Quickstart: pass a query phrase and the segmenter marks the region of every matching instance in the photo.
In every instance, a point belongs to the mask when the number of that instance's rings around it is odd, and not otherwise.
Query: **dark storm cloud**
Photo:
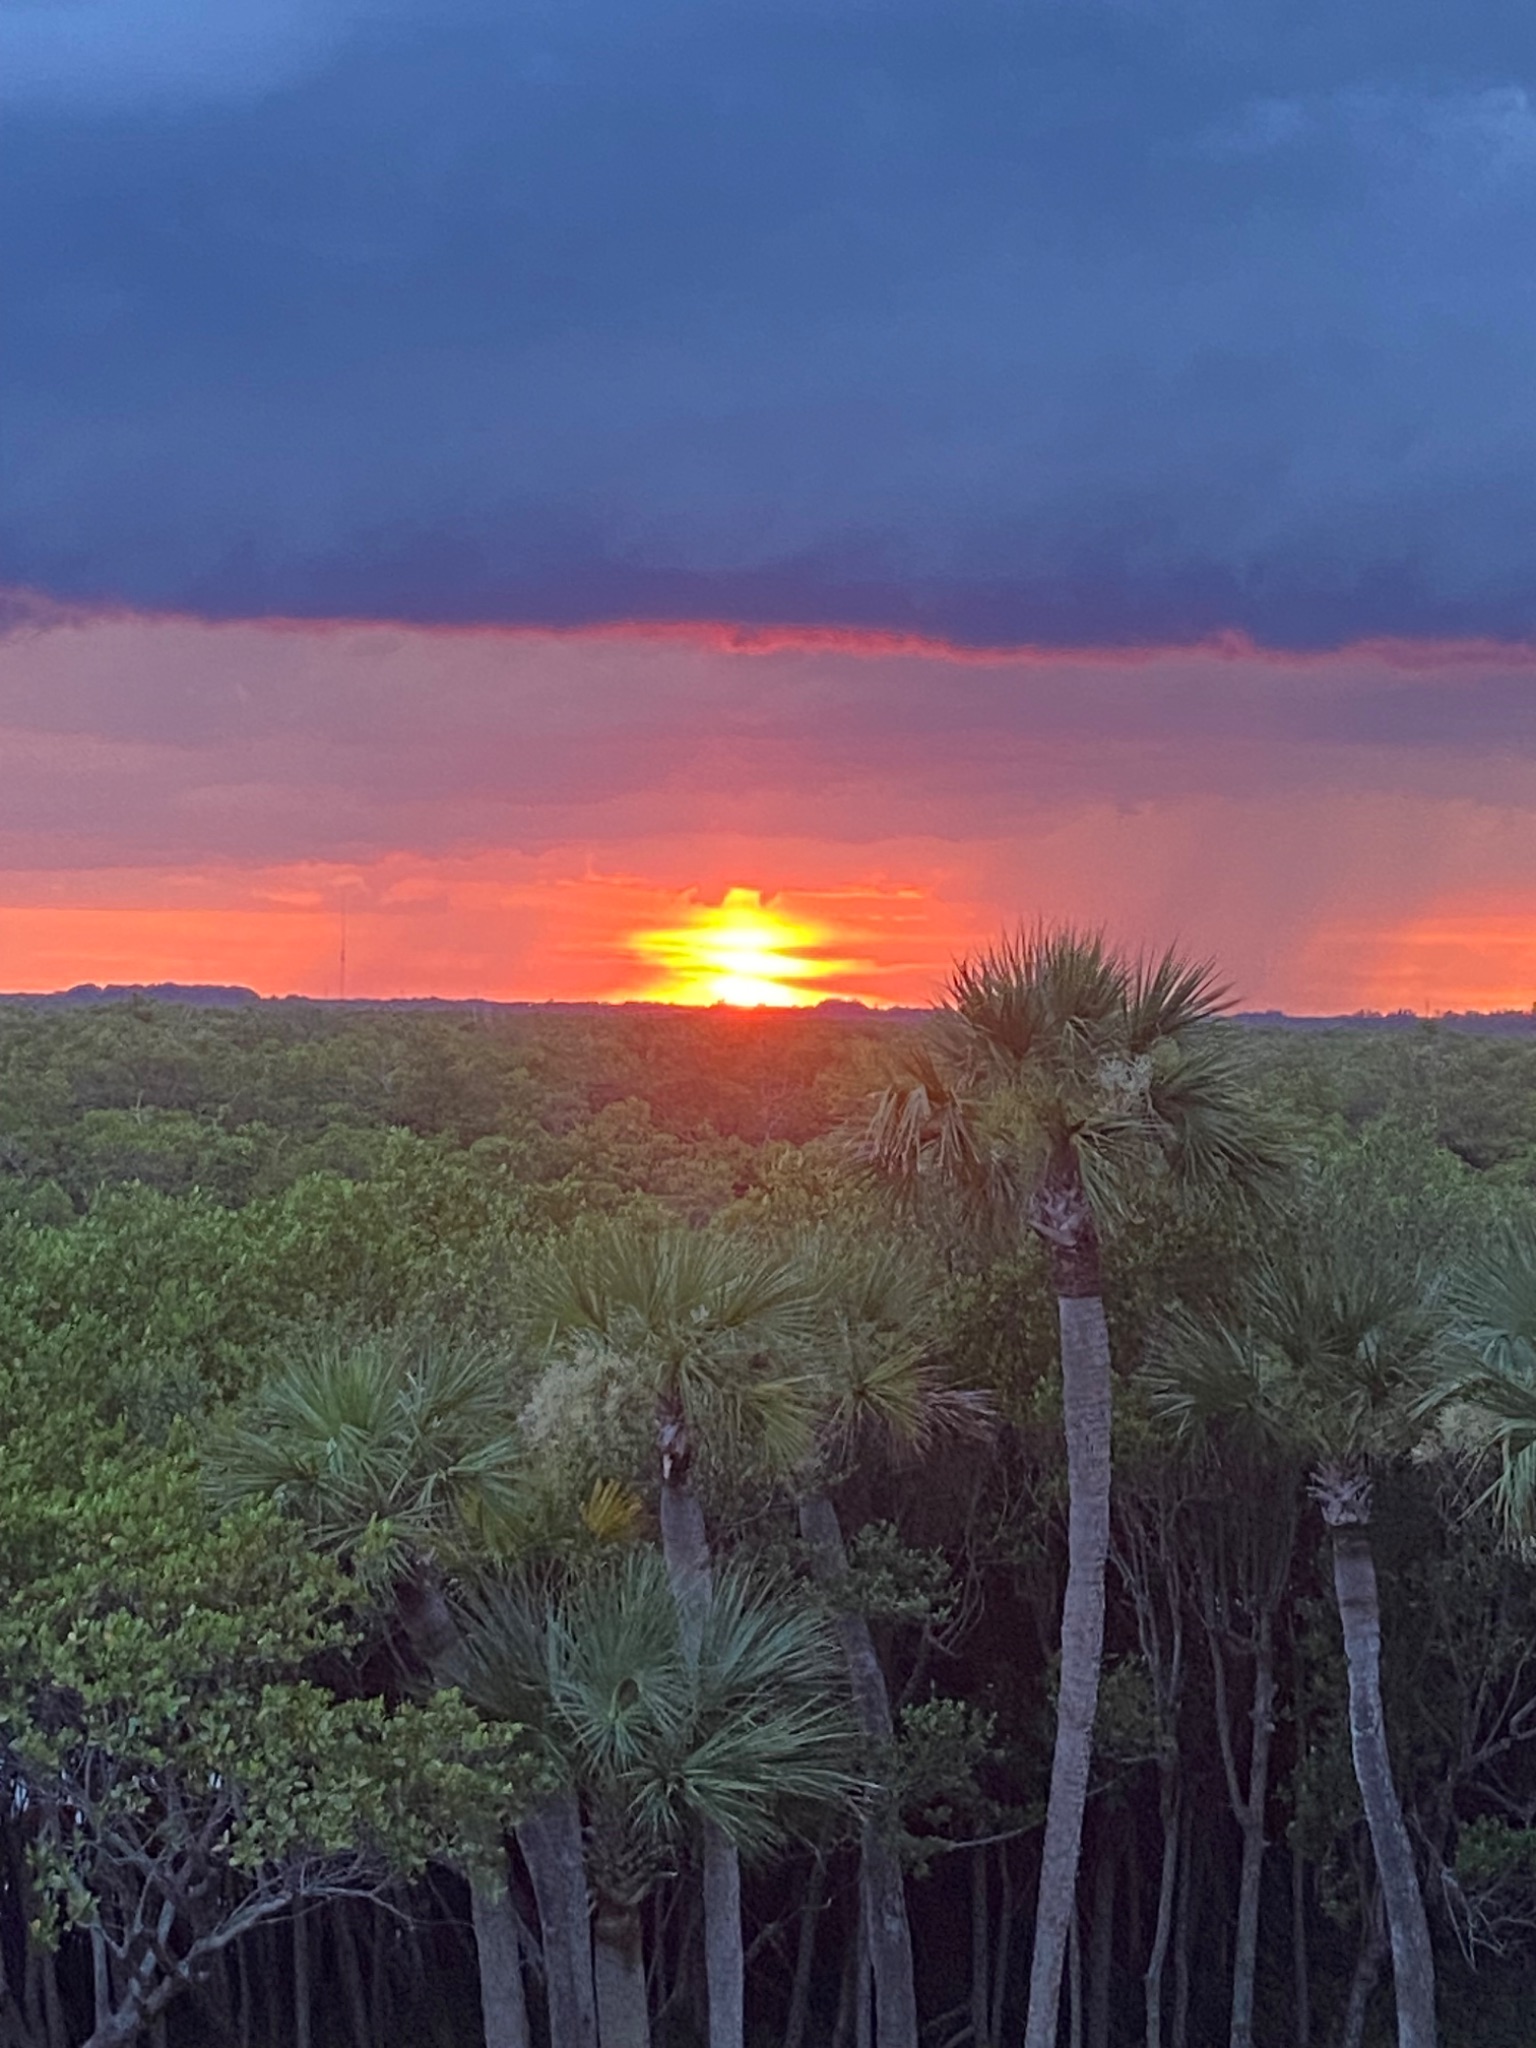
[[[203,611],[575,622],[612,617],[716,616],[915,628],[968,641],[1163,642],[1236,626],[1274,644],[1332,643],[1364,634],[1525,636],[1536,619],[1536,21],[1525,6],[1098,5],[960,0],[569,0],[558,6],[160,4],[86,48],[68,24],[110,18],[100,6],[30,6],[8,16],[0,46],[10,105],[0,140],[7,287],[0,578],[70,597]]]

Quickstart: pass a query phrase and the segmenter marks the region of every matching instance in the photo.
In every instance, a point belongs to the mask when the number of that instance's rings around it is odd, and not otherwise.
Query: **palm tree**
[[[1499,1469],[1487,1496],[1511,1540],[1527,1545],[1536,1533],[1536,1231],[1506,1228],[1483,1254],[1465,1262],[1450,1285],[1449,1302],[1464,1355],[1453,1362],[1431,1405],[1439,1407],[1453,1400],[1468,1404],[1479,1420],[1479,1432],[1498,1458]]]
[[[1381,1458],[1404,1454],[1418,1436],[1428,1392],[1444,1384],[1444,1326],[1414,1265],[1352,1235],[1339,1219],[1314,1218],[1312,1231],[1258,1261],[1240,1319],[1204,1322],[1187,1315],[1169,1319],[1146,1377],[1154,1410],[1182,1436],[1223,1423],[1257,1451],[1305,1462],[1308,1493],[1318,1506],[1331,1542],[1334,1592],[1347,1662],[1351,1754],[1377,1867],[1393,1958],[1399,2048],[1432,2048],[1436,2040],[1434,1954],[1414,1858],[1392,1772],[1380,1678],[1380,1599],[1370,1535],[1374,1468]]]
[[[483,1711],[537,1730],[560,1768],[579,1784],[586,1810],[589,1871],[596,1902],[594,1937],[600,2048],[648,2048],[649,2034],[641,1904],[701,1823],[748,1857],[766,1852],[786,1837],[798,1812],[850,1803],[853,1726],[840,1688],[837,1649],[822,1621],[804,1604],[729,1567],[717,1573],[695,1639],[688,1610],[677,1601],[666,1565],[651,1550],[634,1549],[618,1563],[562,1589],[542,1592],[526,1580],[497,1588],[476,1608],[453,1667],[458,1682]]]
[[[527,1532],[530,1498],[522,1446],[508,1419],[516,1408],[509,1361],[491,1349],[457,1343],[426,1327],[353,1338],[323,1337],[288,1362],[260,1391],[251,1409],[210,1445],[206,1462],[211,1488],[227,1506],[264,1498],[303,1519],[320,1545],[345,1558],[365,1583],[384,1592],[422,1670],[435,1679],[455,1650],[459,1631],[444,1588],[443,1562],[469,1550],[505,1551]],[[595,2048],[596,2025],[579,1814],[571,1788],[561,1786],[528,1811],[515,1830],[536,1894],[542,1931],[552,2039],[576,2048]],[[517,1939],[505,1880],[490,1887],[470,1876],[487,2048],[523,2048],[527,2034],[520,1972],[509,1964]]]
[[[936,1046],[879,1104],[866,1142],[871,1161],[913,1194],[936,1184],[1005,1229],[1032,1231],[1045,1247],[1057,1299],[1068,1481],[1068,1571],[1062,1612],[1057,1724],[1043,1847],[1025,2048],[1054,2048],[1064,1962],[1073,1911],[1102,1655],[1109,1527],[1112,1413],[1110,1347],[1102,1297],[1101,1224],[1126,1214],[1136,1186],[1155,1173],[1185,1187],[1255,1183],[1279,1162],[1251,1100],[1236,1042],[1216,1023],[1228,1003],[1208,968],[1167,955],[1152,963],[1110,952],[1097,933],[1041,927],[960,963],[952,977]]]
[[[573,1233],[529,1279],[529,1312],[535,1333],[555,1349],[601,1346],[647,1384],[653,1403],[663,1553],[685,1650],[698,1653],[713,1598],[712,1564],[703,1510],[691,1476],[701,1449],[717,1456],[757,1456],[769,1466],[787,1470],[809,1449],[813,1413],[809,1380],[783,1363],[784,1352],[809,1338],[814,1322],[815,1292],[795,1258],[734,1235],[618,1222]],[[734,1839],[701,1810],[709,2048],[743,2048],[745,1970],[740,1901],[740,1858]]]
[[[871,1455],[906,1461],[919,1457],[945,1436],[985,1436],[992,1421],[991,1404],[983,1394],[949,1386],[933,1367],[937,1278],[926,1244],[905,1237],[844,1234],[827,1228],[806,1243],[803,1255],[819,1289],[821,1321],[814,1352],[819,1408],[816,1454],[798,1476],[798,1520],[815,1575],[829,1594],[859,1723],[874,1768],[893,1744],[894,1726],[886,1678],[865,1613],[847,1601],[848,1557],[832,1489],[841,1475]],[[860,1903],[874,1995],[875,2048],[916,2048],[919,2030],[911,1934],[896,1834],[899,1820],[889,1793],[878,1788],[861,1818]]]

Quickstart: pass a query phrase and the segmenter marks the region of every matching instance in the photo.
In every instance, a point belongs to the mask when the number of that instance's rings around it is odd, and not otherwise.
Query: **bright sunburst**
[[[660,971],[657,983],[645,991],[651,999],[683,1003],[786,1007],[814,1004],[834,992],[828,979],[858,967],[855,961],[827,957],[825,928],[766,906],[757,891],[733,887],[719,906],[688,905],[682,924],[636,933],[631,943],[634,954]]]

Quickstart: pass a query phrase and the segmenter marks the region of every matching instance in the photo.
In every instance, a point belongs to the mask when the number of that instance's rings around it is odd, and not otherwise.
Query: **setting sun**
[[[645,991],[650,999],[683,1003],[786,1007],[811,1005],[837,992],[828,979],[858,968],[861,962],[827,956],[828,929],[767,907],[756,890],[732,887],[718,906],[689,905],[679,925],[636,933],[631,943],[634,955],[659,970],[658,980]]]

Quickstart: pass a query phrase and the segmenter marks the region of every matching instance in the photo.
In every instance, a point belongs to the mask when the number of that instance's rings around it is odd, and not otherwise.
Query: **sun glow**
[[[649,999],[682,1003],[785,1007],[812,1005],[840,992],[832,984],[835,977],[856,972],[870,963],[830,955],[828,928],[767,906],[758,892],[739,887],[728,890],[720,905],[689,905],[679,925],[635,933],[630,945],[635,956],[658,970],[658,980],[644,991]]]

